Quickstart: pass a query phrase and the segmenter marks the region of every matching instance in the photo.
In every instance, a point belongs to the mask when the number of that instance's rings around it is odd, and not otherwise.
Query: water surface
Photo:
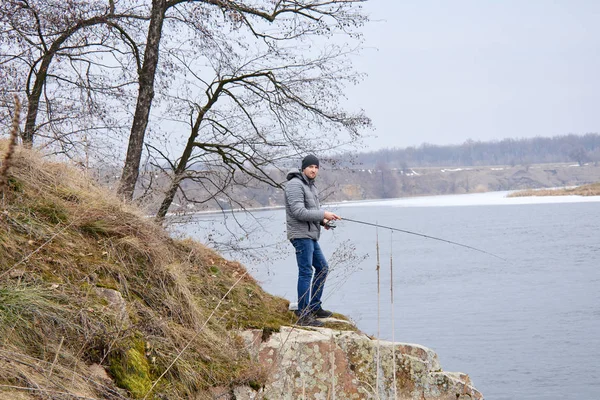
[[[376,228],[341,220],[334,231],[323,232],[320,243],[333,266],[325,292],[325,308],[349,315],[365,333],[396,341],[422,344],[437,351],[443,370],[467,372],[488,400],[600,399],[600,222],[600,199],[570,196],[566,198],[506,199],[503,193],[459,196],[442,196],[381,202],[352,203],[328,207],[344,217],[387,225],[431,235],[477,247],[504,257],[506,261],[467,249],[424,238],[381,230],[377,231],[380,253],[379,333],[376,258]],[[218,237],[213,228],[239,240],[238,244],[259,248],[256,254],[267,254],[268,259],[252,258],[242,260],[267,291],[294,301],[297,273],[292,247],[285,239],[284,210],[257,211],[248,235],[234,226],[231,216],[227,221],[230,231],[225,231],[214,216],[199,216],[183,230],[205,242],[211,230],[212,238]],[[393,265],[394,323],[391,318],[390,257]],[[235,219],[252,221],[240,214]]]

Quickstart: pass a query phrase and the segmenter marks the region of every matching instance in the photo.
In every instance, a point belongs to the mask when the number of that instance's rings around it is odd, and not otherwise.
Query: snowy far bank
[[[543,204],[554,203],[595,202],[600,202],[600,196],[539,196],[517,197],[507,197],[508,194],[516,191],[499,191],[497,192],[492,192],[452,195],[427,196],[381,200],[350,202],[332,203],[326,206],[342,208],[341,207],[389,206],[396,207],[433,207],[456,206],[497,205]]]

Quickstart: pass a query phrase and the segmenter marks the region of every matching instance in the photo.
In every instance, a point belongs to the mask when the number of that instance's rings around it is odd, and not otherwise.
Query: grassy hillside
[[[44,161],[34,153],[20,150],[11,163],[8,188],[0,197],[0,398],[181,398],[210,398],[210,388],[240,385],[260,386],[269,372],[251,361],[235,333],[236,329],[263,328],[267,333],[293,321],[293,314],[287,311],[287,301],[265,293],[238,263],[225,260],[209,249],[195,242],[174,240],[135,209],[124,205],[76,171],[64,165]],[[4,154],[6,143],[0,143],[0,155]]]

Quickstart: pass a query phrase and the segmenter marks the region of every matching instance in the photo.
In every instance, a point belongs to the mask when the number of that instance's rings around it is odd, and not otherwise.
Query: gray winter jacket
[[[317,189],[312,181],[307,178],[300,170],[291,170],[287,175],[288,182],[284,192],[286,210],[287,236],[288,239],[308,238],[318,240],[320,236],[321,221],[323,221],[325,211],[320,209]]]

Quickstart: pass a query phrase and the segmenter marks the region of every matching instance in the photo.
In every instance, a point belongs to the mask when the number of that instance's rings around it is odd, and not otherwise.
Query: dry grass
[[[266,379],[263,369],[251,362],[234,330],[249,328],[274,330],[293,321],[293,314],[287,311],[287,301],[265,293],[239,263],[228,261],[204,246],[189,240],[175,241],[135,209],[121,203],[111,194],[96,186],[75,170],[63,165],[44,161],[33,152],[20,149],[14,154],[8,177],[8,188],[0,199],[0,398],[101,398],[144,397],[158,377],[166,373],[147,398],[212,398],[207,394],[211,387],[230,387],[246,383],[259,384]],[[90,378],[89,369],[99,363],[111,376],[111,380]],[[117,290],[124,300],[122,306],[107,299],[98,288]],[[170,368],[171,364],[186,345],[190,345]],[[0,141],[0,155],[8,144]]]
[[[600,196],[600,183],[594,183],[592,184],[584,185],[572,188],[556,189],[531,190],[527,190],[515,192],[508,195],[508,197],[542,196],[566,196],[570,195],[587,196]]]

